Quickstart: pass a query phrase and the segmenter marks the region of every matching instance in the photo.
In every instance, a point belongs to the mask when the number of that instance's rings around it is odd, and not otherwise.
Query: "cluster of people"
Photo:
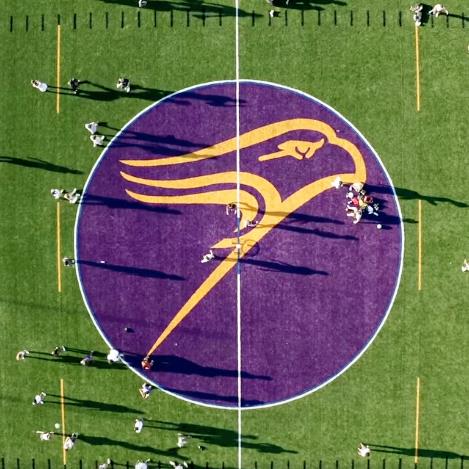
[[[410,10],[412,12],[413,20],[417,26],[421,26],[423,18],[424,12],[424,5],[419,3],[417,4],[411,5]],[[427,14],[437,17],[441,14],[449,15],[448,9],[441,4],[436,4]]]
[[[360,221],[364,213],[368,215],[379,216],[379,204],[375,202],[372,196],[367,193],[364,187],[364,184],[360,182],[355,182],[349,186],[346,195],[346,215],[353,218],[354,225]],[[331,183],[332,187],[339,189],[345,186],[339,177],[337,177]],[[380,228],[382,227],[379,223],[376,227]]]
[[[106,137],[97,133],[98,129],[99,123],[93,121],[93,122],[86,123],[84,126],[86,130],[88,130],[91,134],[89,138],[93,144],[93,147],[102,146],[104,146],[104,142]]]
[[[352,217],[354,225],[361,220],[363,213],[370,215],[378,216],[379,205],[376,203],[371,195],[367,194],[362,183],[357,182],[351,185],[346,195],[347,204],[346,205],[346,212],[347,216]]]

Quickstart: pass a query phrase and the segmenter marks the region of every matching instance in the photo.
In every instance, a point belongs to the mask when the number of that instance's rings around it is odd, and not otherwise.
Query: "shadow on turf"
[[[205,401],[211,404],[215,402],[218,403],[231,403],[235,408],[238,404],[238,395],[223,395],[212,393],[188,390],[184,390],[172,388],[168,388],[164,387],[163,389],[183,397],[199,401]],[[241,407],[248,407],[257,406],[266,404],[262,401],[251,399],[251,400],[242,398],[241,401]]]
[[[32,157],[24,158],[20,158],[8,156],[0,156],[0,163],[4,163],[44,170],[47,171],[74,174],[83,174],[83,172],[78,170],[55,164],[38,158]]]
[[[238,369],[227,369],[204,366],[198,364],[185,358],[180,357],[173,355],[158,355],[154,369],[155,373],[181,373],[187,375],[198,375],[208,377],[215,377],[219,376],[236,378],[238,375]],[[268,376],[252,374],[243,370],[241,373],[241,378],[246,379],[263,380],[270,381],[272,378]],[[139,364],[137,362],[132,365]]]
[[[130,442],[94,435],[89,435],[80,433],[78,440],[91,445],[96,446],[104,445],[109,446],[118,446],[129,450],[133,450],[143,454],[148,454],[164,456],[170,457],[174,457],[178,456],[178,452],[179,448],[171,448],[167,450],[162,450],[157,448],[153,446],[152,447],[148,446],[135,444]]]
[[[348,4],[344,1],[338,0],[273,0],[273,6],[292,9],[307,10],[312,10],[321,11],[325,10],[324,6],[331,5],[341,6],[345,6]]]
[[[143,411],[119,404],[99,402],[97,401],[86,399],[79,399],[75,398],[65,395],[64,398],[66,406],[73,406],[95,410],[113,412],[117,413],[121,413],[144,414]],[[47,404],[54,404],[61,405],[60,395],[53,394],[49,393],[47,396]],[[53,397],[57,398],[57,401],[51,400],[50,401],[50,397]],[[80,434],[80,440],[82,437]]]
[[[126,266],[86,260],[81,259],[77,259],[75,263],[86,265],[116,272],[126,273],[126,274],[148,278],[155,278],[172,280],[181,281],[186,278],[175,274],[170,274],[157,270],[136,267],[130,266]]]
[[[432,205],[438,205],[438,203],[448,203],[460,208],[465,208],[469,207],[469,205],[466,203],[458,201],[445,197],[430,195],[425,195],[413,190],[399,187],[394,187],[396,193],[399,198],[403,200],[421,200],[429,203]],[[385,186],[367,185],[367,189],[372,193],[392,194],[392,188],[389,186]]]
[[[139,131],[138,132],[127,129],[119,135],[119,139],[125,141],[113,142],[113,146],[119,146],[123,147],[128,146],[140,146],[144,148],[147,148],[161,156],[178,156],[182,153],[188,153],[203,148],[209,147],[211,144],[193,142],[186,140],[177,138],[173,135],[161,135],[151,134]],[[120,131],[121,129],[111,126],[106,122],[99,122],[97,126],[106,128],[111,130]],[[157,145],[147,146],[139,144],[139,142],[151,143]],[[105,135],[110,139],[111,139],[118,133]],[[101,130],[99,134],[104,134]],[[134,139],[137,143],[133,142]]]
[[[244,257],[238,260],[238,259],[229,260],[222,257],[215,256],[214,261],[225,261],[249,265],[260,268],[259,270],[276,272],[289,274],[309,276],[310,275],[319,275],[326,276],[330,274],[328,272],[311,269],[310,267],[291,264],[282,261],[271,259],[273,260],[267,260],[253,259],[248,257]]]
[[[469,459],[469,456],[449,451],[432,449],[418,448],[418,453],[419,457],[424,458],[452,459],[458,459],[465,460]],[[375,452],[379,452],[395,454],[400,455],[411,456],[415,456],[416,452],[416,448],[408,448],[385,445],[370,443],[365,443]]]
[[[195,13],[205,12],[205,18],[208,15],[213,15],[217,17],[220,15],[234,17],[237,15],[241,17],[248,16],[252,17],[252,13],[242,9],[239,9],[237,14],[236,9],[231,6],[197,0],[166,1],[162,0],[148,0],[148,3],[144,10],[170,11],[175,10],[187,11],[196,10]],[[129,6],[134,7],[138,10],[136,0],[99,0],[107,4]],[[204,15],[196,15],[197,19],[203,19]],[[263,15],[255,14],[256,18]]]
[[[26,359],[32,359],[55,362],[59,364],[66,364],[84,366],[80,364],[81,359],[91,352],[88,350],[73,348],[67,346],[67,351],[58,356],[54,356],[48,352],[29,350],[30,354]],[[102,358],[106,357],[106,353],[93,351],[94,360],[86,368],[111,369],[122,370],[126,370],[127,366],[123,363],[109,363],[103,360],[96,360],[96,358]],[[78,356],[68,355],[69,352],[74,352],[82,354],[82,356]]]
[[[58,87],[50,86],[51,92],[66,95],[71,95],[77,98],[81,98],[102,101],[112,101],[122,98],[134,98],[155,101],[174,93],[174,91],[169,91],[153,88],[144,87],[137,84],[131,83],[131,92],[127,93],[117,89],[99,84],[85,79],[81,84],[78,94],[75,94],[69,87]],[[229,96],[201,93],[193,91],[186,91],[183,96],[177,95],[172,96],[168,101],[178,105],[187,106],[192,105],[192,101],[202,101],[210,106],[219,107],[236,107],[236,99]],[[245,100],[238,100],[240,106],[245,105]]]
[[[120,199],[100,196],[88,193],[86,193],[83,198],[80,204],[85,205],[104,205],[110,208],[121,209],[127,209],[144,210],[153,212],[157,212],[161,214],[170,214],[179,215],[181,212],[178,210],[170,208],[153,205],[144,204],[125,200],[126,199]]]
[[[69,87],[59,87],[49,86],[52,92],[64,95],[71,95],[78,99],[79,98],[101,101],[113,101],[122,98],[133,98],[156,101],[174,92],[172,91],[167,91],[154,88],[148,88],[142,87],[136,84],[132,84],[132,91],[129,93],[124,92],[114,88],[104,86],[97,83],[86,80],[81,81],[79,92],[76,95]],[[90,89],[90,87],[94,88],[96,89]]]
[[[148,418],[144,420],[146,427],[175,431],[184,434],[200,441],[207,445],[212,445],[222,447],[238,447],[238,433],[235,431],[209,426],[187,423],[176,423],[160,420],[153,420]],[[242,441],[243,448],[256,450],[261,453],[281,454],[284,453],[297,454],[298,452],[294,450],[285,449],[280,446],[270,443],[257,442],[258,437],[254,435],[242,434]]]

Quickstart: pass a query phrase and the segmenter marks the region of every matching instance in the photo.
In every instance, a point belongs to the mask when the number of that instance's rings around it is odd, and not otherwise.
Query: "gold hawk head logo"
[[[181,195],[147,195],[134,192],[126,189],[126,193],[132,198],[138,201],[151,204],[208,204],[227,205],[236,201],[239,221],[239,229],[233,237],[221,239],[211,249],[231,249],[229,253],[213,270],[175,315],[150,349],[148,355],[152,354],[181,322],[230,270],[265,236],[288,216],[321,193],[332,188],[333,181],[338,178],[344,183],[366,182],[366,166],[360,151],[352,142],[337,136],[335,130],[327,124],[318,120],[298,118],[276,122],[247,132],[236,138],[229,139],[191,153],[178,156],[144,160],[121,160],[121,163],[129,167],[152,167],[188,164],[211,158],[221,157],[239,149],[244,149],[297,130],[307,130],[319,133],[324,136],[317,141],[297,140],[286,140],[278,145],[278,151],[257,157],[259,162],[266,162],[276,159],[290,157],[302,161],[312,159],[316,152],[328,143],[345,150],[353,161],[355,169],[354,173],[333,174],[305,185],[283,200],[275,186],[265,178],[252,173],[231,171],[181,179],[165,180],[147,179],[133,176],[123,170],[120,175],[127,181],[149,187],[186,191]],[[242,187],[249,187],[262,197],[265,209],[260,212],[258,199]],[[227,189],[200,192],[196,190],[214,185],[226,185]],[[240,191],[233,187],[239,182]],[[248,223],[254,220],[258,220],[256,224]]]

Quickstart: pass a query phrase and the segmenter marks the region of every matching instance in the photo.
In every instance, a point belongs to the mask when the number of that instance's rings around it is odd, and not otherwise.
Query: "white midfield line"
[[[240,233],[240,119],[239,96],[239,0],[235,0],[235,10],[236,14],[235,29],[235,67],[236,79],[235,83],[236,89],[235,95],[236,103],[236,161],[237,183],[236,189],[237,195],[237,199],[238,247],[239,250]],[[241,414],[242,392],[241,367],[242,367],[241,340],[241,266],[239,260],[240,251],[238,250],[237,277],[237,372],[237,382],[238,410],[238,469],[242,469],[242,418]]]

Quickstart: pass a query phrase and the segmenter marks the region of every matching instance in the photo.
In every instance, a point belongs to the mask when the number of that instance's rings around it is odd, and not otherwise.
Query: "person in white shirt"
[[[29,355],[29,351],[27,350],[21,350],[23,351],[19,351],[16,355],[16,360],[23,360]]]
[[[134,431],[137,433],[141,433],[142,430],[144,425],[143,420],[144,419],[137,419],[139,418],[135,419],[134,427]]]
[[[469,271],[469,264],[467,260],[468,259],[464,259],[464,260],[463,264],[461,268],[462,272],[464,272]]]
[[[78,437],[78,434],[76,433],[72,433],[72,435],[67,437],[65,440],[63,447],[66,451],[73,449],[73,448]]]
[[[96,122],[92,122],[85,124],[85,127],[92,135],[96,133],[98,128],[98,123]]]
[[[46,397],[46,393],[44,392],[42,392],[36,395],[35,394],[32,404],[33,406],[38,405],[43,405],[44,403],[44,398]]]
[[[39,434],[39,439],[42,441],[48,441],[51,439],[54,434],[54,432],[50,432],[36,431],[37,434]]]
[[[46,92],[48,88],[48,85],[45,83],[38,80],[31,80],[31,85],[35,88],[37,89],[41,92]]]
[[[205,254],[202,258],[201,263],[206,263],[214,259],[215,257],[215,256],[212,250],[210,250],[209,253]]]
[[[443,14],[449,15],[449,13],[447,9],[441,4],[436,4],[429,13],[429,15],[433,15],[436,17],[437,17],[441,14],[439,13],[445,13]]]
[[[114,349],[110,349],[109,353],[107,355],[107,359],[108,363],[116,363],[120,361],[120,354],[118,350]]]
[[[103,146],[104,144],[105,136],[96,134],[92,134],[94,135],[90,135],[90,140],[92,141],[93,145],[93,147],[99,146]]]
[[[370,447],[364,444],[365,443],[360,443],[358,448],[357,451],[359,456],[364,457],[369,457],[371,453]]]
[[[148,459],[144,461],[137,461],[137,463],[135,465],[135,469],[148,469],[148,465],[147,463],[151,460],[149,459]]]
[[[186,435],[179,433],[178,432],[178,437],[177,446],[180,448],[187,446],[188,440],[189,437]]]

